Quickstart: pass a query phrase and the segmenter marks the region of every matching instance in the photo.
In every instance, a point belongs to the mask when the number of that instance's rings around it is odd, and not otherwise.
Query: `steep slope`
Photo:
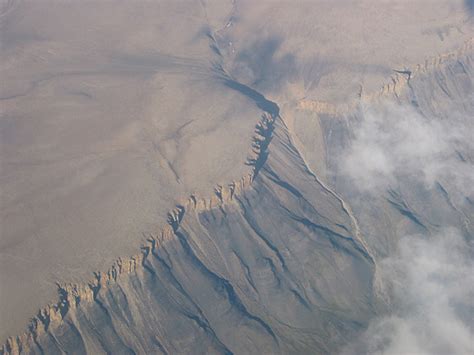
[[[201,0],[178,2],[81,1],[33,0],[3,1],[0,19],[1,44],[0,59],[1,92],[0,133],[1,166],[0,253],[0,319],[0,339],[19,332],[30,315],[55,296],[54,282],[84,282],[94,270],[104,270],[120,255],[132,255],[143,233],[152,233],[166,221],[166,213],[180,197],[195,193],[208,195],[216,183],[222,184],[245,174],[244,159],[255,121],[262,111],[277,112],[260,96],[265,95],[278,103],[295,145],[321,181],[328,185],[324,142],[320,126],[307,124],[304,114],[293,118],[293,103],[317,103],[338,114],[349,102],[373,93],[396,69],[404,81],[406,65],[423,62],[425,56],[455,49],[472,34],[472,6],[467,9],[465,0],[436,0],[436,6],[426,6],[425,1],[314,1],[295,4],[291,1]],[[303,143],[299,146],[295,131]]]
[[[350,205],[377,265],[376,281],[379,313],[370,323],[369,328],[356,340],[351,342],[342,350],[342,354],[383,354],[424,353],[469,354],[473,352],[473,344],[474,278],[472,273],[474,256],[474,177],[473,142],[474,126],[473,43],[472,39],[458,50],[427,60],[425,64],[407,69],[405,73],[398,73],[382,91],[364,98],[350,110],[348,106],[335,110],[327,110],[327,106],[316,104],[295,110],[301,120],[310,112],[311,132],[320,132],[325,148],[324,160],[305,155],[306,161],[311,161],[312,169],[325,172],[327,183]],[[293,134],[302,138],[300,143],[308,153],[315,137],[301,134],[301,128]],[[456,329],[456,335],[450,334],[450,329]]]
[[[373,96],[355,110],[340,114],[322,113],[318,115],[325,144],[330,183],[352,206],[370,245],[376,254],[381,256],[390,254],[399,237],[416,233],[431,234],[444,228],[453,227],[458,229],[469,239],[473,239],[474,229],[473,190],[471,184],[474,175],[472,136],[474,125],[473,43],[472,39],[458,50],[432,59],[402,76],[398,75],[381,93]],[[383,167],[375,159],[365,166],[359,156],[361,148],[371,149],[374,156],[381,151],[390,162],[390,168]],[[346,164],[353,162],[362,163],[359,167]],[[373,138],[360,138],[364,135],[373,135]]]
[[[264,4],[237,28],[232,27],[249,4],[232,2],[231,12],[220,9],[215,20],[211,9],[200,3],[208,28],[194,18],[199,36],[182,40],[207,60],[208,43],[213,51],[211,63],[155,53],[135,58],[114,55],[113,67],[140,75],[160,69],[148,83],[154,91],[162,81],[173,88],[159,95],[161,102],[149,105],[146,117],[162,112],[140,129],[162,169],[153,185],[168,196],[160,201],[160,206],[207,184],[213,175],[201,177],[201,161],[181,153],[197,150],[208,158],[219,179],[246,170],[242,165],[234,164],[240,153],[202,149],[202,142],[213,145],[207,133],[221,142],[230,137],[240,147],[245,144],[240,117],[249,123],[258,111],[266,112],[255,128],[251,151],[246,163],[249,173],[229,184],[217,185],[211,199],[194,194],[179,203],[167,216],[163,212],[157,219],[169,222],[159,233],[148,232],[140,254],[118,260],[108,272],[97,272],[89,283],[58,284],[59,301],[40,310],[24,334],[7,339],[1,354],[36,353],[334,353],[359,337],[377,318],[397,312],[399,306],[384,278],[386,259],[398,255],[403,237],[421,236],[428,244],[447,228],[458,230],[466,253],[473,258],[474,181],[472,136],[474,111],[472,39],[460,49],[415,67],[398,67],[406,58],[391,58],[396,47],[376,55],[370,65],[350,62],[332,67],[327,60],[308,58],[310,52],[294,59],[283,53],[301,48],[300,40],[294,42],[260,33],[250,45],[234,43],[234,38],[253,38],[255,26],[270,7]],[[411,28],[400,35],[400,43],[416,35],[430,37],[428,48],[449,48],[468,36],[463,13],[453,9],[457,27],[435,28]],[[178,109],[164,105],[176,92],[185,93]],[[280,33],[271,29],[288,26],[283,19],[261,25],[270,33]],[[245,105],[245,113],[232,111],[228,119],[226,101]],[[460,300],[456,312],[468,314],[474,307],[472,302]],[[314,11],[296,9],[306,23],[314,24]],[[391,72],[395,73],[379,92],[367,92]],[[215,91],[214,101],[194,97],[195,92]],[[212,156],[233,156],[222,169]],[[288,10],[284,3],[267,16],[273,19]],[[290,26],[298,36],[309,36],[305,26]],[[411,49],[410,62],[425,53],[425,48]],[[353,39],[343,36],[334,41],[343,48]],[[366,58],[365,44],[355,52],[362,63]],[[133,51],[147,34],[144,30],[128,50]],[[3,97],[15,111],[17,97]],[[350,81],[354,72],[365,86],[356,91],[358,80]],[[216,122],[198,116],[204,108]],[[377,43],[384,43],[385,37],[374,31]],[[388,58],[396,70],[380,65]],[[169,180],[176,189],[166,189],[162,183]],[[148,197],[156,195],[137,182]],[[16,273],[6,273],[14,285]],[[25,267],[25,273],[32,279],[37,278]],[[13,306],[10,313],[26,312]],[[371,31],[379,19],[363,30]],[[167,38],[159,38],[167,45],[173,45]],[[197,137],[193,136],[196,123],[199,127]],[[332,32],[318,34],[322,40]],[[96,238],[93,233],[81,242]],[[442,45],[432,40],[439,35]],[[64,280],[71,275],[62,270]],[[78,94],[86,100],[88,92]],[[293,66],[303,69],[292,73]],[[131,180],[123,176],[125,186]],[[324,83],[338,83],[326,88]]]
[[[251,169],[250,174],[226,186],[218,186],[212,199],[203,199],[194,195],[175,208],[168,216],[169,225],[157,236],[150,235],[142,253],[132,258],[118,261],[108,273],[98,273],[90,285],[59,285],[60,302],[41,310],[25,334],[8,340],[2,351],[9,354],[24,353],[86,352],[93,353],[270,353],[333,352],[363,331],[374,316],[391,310],[389,295],[379,293],[376,260],[395,253],[397,241],[401,236],[416,233],[430,235],[447,226],[461,228],[466,238],[472,240],[472,191],[466,189],[464,202],[449,195],[460,191],[453,181],[438,181],[429,189],[411,176],[397,175],[398,188],[385,187],[375,195],[345,181],[350,178],[342,172],[333,175],[328,186],[315,176],[297,149],[278,107],[256,91],[236,82],[229,82],[229,86],[254,99],[256,104],[267,112],[256,127],[253,147],[247,163]],[[418,101],[418,109],[433,120],[443,119],[442,111],[422,102],[442,102],[451,119],[457,109],[469,125],[472,109],[472,48],[468,45],[459,53],[413,77],[402,91],[391,91],[400,103]],[[329,157],[339,157],[354,138],[352,126],[363,120],[364,109],[340,118],[321,115],[321,123],[327,133],[325,140]],[[472,152],[468,146],[457,151],[458,159],[471,166]],[[382,95],[371,104],[375,107],[388,100]],[[340,160],[329,162],[330,171],[335,172]],[[455,100],[453,93],[453,87],[458,89]]]
[[[166,214],[177,198],[194,193],[209,194],[216,183],[223,183],[240,177],[247,170],[243,164],[255,122],[261,111],[245,97],[225,87],[210,65],[216,55],[209,47],[207,21],[217,25],[232,7],[230,0],[207,5],[207,16],[200,1],[184,2],[164,1],[156,2],[90,1],[85,4],[81,1],[14,0],[0,19],[0,189],[1,193],[0,224],[0,339],[20,331],[31,314],[55,296],[55,281],[86,281],[94,270],[107,269],[118,256],[133,254],[144,233],[153,232],[166,222]]]
[[[119,263],[107,274],[97,274],[97,280],[89,285],[60,287],[60,303],[42,310],[25,336],[9,339],[3,353],[53,353],[57,352],[122,353],[245,353],[253,352],[282,353],[309,351],[327,352],[341,344],[345,338],[362,329],[374,312],[372,287],[374,268],[373,260],[355,235],[355,226],[337,198],[313,178],[291,142],[287,129],[280,117],[267,114],[257,126],[256,155],[248,161],[255,168],[251,176],[218,190],[209,202],[193,197],[170,214],[170,227],[158,237],[151,236],[142,255]]]

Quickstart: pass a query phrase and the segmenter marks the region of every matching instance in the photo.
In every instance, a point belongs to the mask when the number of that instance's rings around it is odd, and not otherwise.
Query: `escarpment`
[[[390,255],[400,236],[418,234],[433,235],[448,227],[459,229],[468,241],[474,237],[473,220],[472,190],[462,176],[472,175],[474,161],[470,142],[473,128],[473,73],[474,46],[472,38],[459,50],[435,58],[417,66],[408,80],[400,82],[404,84],[364,101],[354,110],[345,113],[329,114],[319,114],[318,119],[323,131],[329,175],[329,183],[351,206],[369,245],[376,256]],[[429,138],[436,140],[436,144],[428,146],[429,154],[420,153],[424,146],[418,139],[407,149],[401,161],[395,164],[396,169],[378,186],[380,179],[374,178],[365,181],[345,170],[341,163],[345,155],[351,153],[350,144],[355,139],[354,132],[367,117],[375,123],[371,132],[374,141],[385,132],[389,132],[387,137],[395,137],[387,147],[382,143],[371,144],[371,149],[383,148],[388,151],[395,149],[397,140],[404,141],[404,125],[421,129]],[[419,165],[410,167],[410,159],[420,159]],[[368,189],[366,183],[375,184]],[[404,147],[411,143],[409,138]],[[370,176],[370,171],[363,174]],[[439,159],[441,153],[444,160]]]
[[[58,301],[39,310],[37,315],[33,318],[25,333],[16,337],[10,337],[2,347],[2,353],[13,354],[28,352],[32,344],[36,344],[42,353],[43,348],[36,343],[38,337],[44,336],[50,328],[59,327],[68,313],[73,312],[80,306],[96,301],[99,292],[103,292],[110,285],[117,282],[118,278],[137,272],[137,268],[143,268],[147,257],[156,247],[170,240],[179,226],[185,210],[203,211],[214,208],[232,200],[235,194],[240,194],[249,187],[256,172],[258,164],[265,160],[266,149],[270,140],[272,126],[275,118],[265,113],[257,124],[249,157],[246,163],[250,169],[249,173],[240,179],[225,186],[218,185],[215,190],[215,194],[208,198],[203,198],[192,195],[181,204],[168,213],[168,224],[156,235],[148,236],[144,244],[141,248],[142,252],[129,258],[119,258],[108,271],[95,273],[93,279],[85,284],[58,284]]]
[[[257,124],[246,164],[250,170],[241,179],[216,186],[212,196],[206,198],[193,194],[179,203],[168,215],[168,224],[155,234],[146,235],[140,254],[120,259],[106,272],[97,272],[88,284],[58,284],[59,301],[39,310],[24,334],[9,338],[1,350],[2,354],[108,353],[117,354],[164,354],[333,353],[365,329],[373,317],[386,309],[377,292],[377,260],[391,251],[390,239],[408,232],[437,229],[434,221],[441,210],[451,224],[464,223],[466,236],[472,235],[472,207],[458,206],[450,199],[450,183],[442,183],[435,194],[415,195],[410,187],[387,190],[375,198],[369,197],[343,179],[331,174],[325,183],[313,172],[296,146],[278,106],[253,89],[228,80],[226,85],[253,100],[265,112]],[[465,112],[473,112],[468,100],[472,92],[472,40],[461,51],[426,63],[409,73],[397,73],[393,79],[373,100],[389,99],[415,107],[423,113],[446,113],[459,103]],[[327,151],[327,164],[335,172],[341,152],[351,138],[351,125],[361,120],[359,106],[337,107],[325,104],[301,103],[301,107],[321,112],[321,124]],[[444,108],[432,103],[438,100],[448,102]],[[459,152],[460,156],[470,160],[468,153]]]
[[[257,125],[248,164],[252,171],[240,180],[217,188],[210,200],[192,196],[169,213],[169,225],[157,235],[150,235],[139,254],[131,258],[118,260],[108,272],[96,274],[94,280],[85,285],[58,285],[60,301],[41,310],[23,335],[8,339],[1,352],[6,354],[71,352],[96,353],[246,353],[258,351],[266,353],[283,353],[316,350],[326,352],[341,345],[340,333],[350,334],[358,331],[375,311],[371,306],[373,263],[364,246],[358,242],[349,216],[341,210],[339,201],[306,173],[307,169],[297,150],[292,146],[289,134],[281,117],[265,114]]]
[[[389,99],[402,100],[405,95],[411,90],[410,83],[420,77],[432,74],[433,72],[441,70],[454,61],[458,63],[458,70],[466,70],[465,65],[470,68],[472,59],[471,58],[474,45],[474,37],[465,42],[461,48],[428,59],[422,64],[417,64],[412,67],[401,70],[394,69],[394,74],[390,78],[378,91],[372,92],[366,92],[361,88],[357,99],[344,104],[334,104],[330,102],[309,100],[303,99],[298,101],[297,107],[302,110],[308,110],[323,115],[336,116],[347,115],[356,110],[360,104],[370,104]],[[465,59],[466,63],[462,64]]]

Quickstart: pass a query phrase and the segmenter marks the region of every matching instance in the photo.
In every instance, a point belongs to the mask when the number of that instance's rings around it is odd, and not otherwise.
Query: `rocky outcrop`
[[[83,284],[58,284],[59,301],[39,310],[24,334],[7,339],[0,354],[106,353],[227,353],[333,353],[364,329],[370,320],[379,310],[374,286],[376,273],[373,249],[380,251],[380,246],[389,231],[369,227],[377,215],[366,216],[363,209],[352,210],[349,204],[359,206],[358,193],[346,189],[337,181],[332,181],[334,188],[324,185],[309,168],[292,141],[290,132],[280,116],[278,106],[248,87],[229,81],[227,85],[254,100],[265,113],[257,125],[248,160],[249,172],[239,180],[216,186],[213,196],[205,198],[193,194],[177,205],[168,215],[168,223],[158,234],[147,236],[138,255],[117,260],[107,272],[98,272],[90,282]],[[472,47],[472,40],[460,52],[431,61],[407,74],[397,73],[390,84],[375,96],[393,95],[398,98],[412,81],[444,63],[452,62],[456,55],[464,56]],[[327,104],[309,104],[306,108],[337,115],[340,109]],[[342,142],[326,137],[328,149],[334,149]],[[346,129],[342,125],[337,127],[326,124],[326,132]],[[396,215],[391,221],[395,224],[407,216]]]
[[[329,183],[351,206],[367,241],[376,258],[390,255],[399,236],[417,234],[432,235],[440,232],[440,228],[457,228],[468,240],[474,237],[474,211],[470,202],[472,191],[467,185],[461,192],[455,178],[449,179],[445,178],[444,173],[457,172],[452,166],[453,162],[468,170],[474,161],[470,143],[466,144],[466,130],[470,130],[474,110],[473,99],[473,41],[471,40],[459,50],[438,57],[416,67],[410,75],[410,80],[395,80],[399,85],[375,95],[365,103],[369,108],[380,108],[382,113],[390,112],[390,107],[398,106],[403,110],[400,119],[413,120],[409,124],[418,124],[430,129],[419,134],[438,134],[442,137],[445,133],[448,141],[450,134],[456,134],[457,149],[449,152],[443,152],[445,161],[438,164],[443,168],[436,175],[435,181],[430,184],[420,182],[422,174],[414,174],[401,168],[396,169],[397,180],[391,184],[387,190],[377,191],[376,196],[367,194],[342,174],[329,176]],[[361,104],[356,110],[343,114],[319,116],[325,143],[327,162],[330,171],[337,172],[340,167],[339,157],[343,157],[354,136],[354,128],[363,122],[366,112]],[[390,133],[394,124],[387,119],[387,124],[382,128]],[[444,127],[446,132],[439,132],[440,127]],[[426,162],[420,162],[421,167]]]
[[[292,145],[289,133],[280,117],[266,113],[257,125],[248,162],[251,172],[241,179],[224,186],[217,186],[212,197],[206,199],[192,195],[169,213],[167,226],[156,236],[148,236],[140,254],[130,258],[119,259],[107,272],[97,273],[90,283],[78,285],[58,285],[59,301],[41,310],[23,335],[8,339],[2,350],[4,354],[69,352],[92,353],[244,353],[259,351],[266,353],[284,353],[314,350],[325,351],[336,348],[344,340],[339,334],[351,334],[359,330],[374,311],[371,305],[373,263],[366,249],[358,240],[350,218],[341,208],[340,202],[310,175],[299,153]]]
[[[157,236],[149,236],[141,247],[142,252],[134,256],[126,258],[119,258],[108,271],[95,273],[93,280],[84,284],[58,284],[58,301],[42,308],[32,320],[26,332],[19,336],[8,338],[2,349],[2,354],[14,354],[27,353],[38,337],[44,336],[50,327],[58,327],[69,312],[73,312],[81,304],[94,302],[98,294],[112,284],[117,282],[118,278],[137,272],[137,268],[142,268],[148,255],[160,245],[172,239],[184,215],[185,210],[200,212],[213,209],[233,200],[235,196],[240,195],[245,189],[249,188],[260,167],[264,164],[266,158],[268,145],[270,141],[275,117],[265,112],[256,126],[255,134],[252,140],[252,148],[246,163],[250,168],[250,172],[239,180],[230,183],[224,186],[220,185],[216,186],[214,193],[210,198],[204,198],[192,195],[168,213],[168,225],[163,227]]]
[[[400,70],[394,70],[394,75],[391,76],[387,83],[382,86],[379,91],[366,93],[362,89],[357,100],[343,104],[334,104],[330,102],[304,99],[298,102],[298,108],[302,110],[306,110],[330,116],[340,116],[355,111],[361,102],[368,104],[382,100],[393,98],[397,100],[410,89],[410,81],[419,77],[430,73],[441,68],[448,63],[458,59],[467,58],[471,55],[474,47],[474,38],[469,39],[471,40],[466,41],[462,47],[456,50],[436,56],[426,60],[423,64],[418,64],[411,68]]]

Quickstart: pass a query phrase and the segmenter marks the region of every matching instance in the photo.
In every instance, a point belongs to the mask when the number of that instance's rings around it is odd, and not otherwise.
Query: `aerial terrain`
[[[474,354],[474,2],[470,0],[318,0],[310,1],[196,0],[164,1],[126,0],[0,0],[0,354]]]

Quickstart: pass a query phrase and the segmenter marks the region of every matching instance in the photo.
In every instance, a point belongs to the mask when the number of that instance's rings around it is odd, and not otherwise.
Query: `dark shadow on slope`
[[[258,39],[255,41],[249,42],[239,49],[232,66],[231,73],[232,77],[236,78],[241,82],[265,92],[281,89],[287,82],[296,78],[298,72],[296,58],[293,53],[282,53],[281,48],[285,38],[277,35],[273,35],[268,37]]]
[[[279,108],[277,104],[267,99],[261,94],[257,91],[249,87],[234,80],[229,79],[225,79],[224,84],[228,87],[239,92],[250,99],[254,101],[259,108],[268,113],[274,117],[279,116]]]
[[[268,152],[268,147],[271,141],[274,128],[274,118],[263,115],[262,120],[256,125],[256,129],[255,133],[257,134],[259,138],[255,137],[254,138],[253,148],[257,149],[253,151],[257,153],[256,158],[249,158],[246,163],[246,164],[254,167],[254,178],[258,176],[260,169],[264,166],[269,153]]]

